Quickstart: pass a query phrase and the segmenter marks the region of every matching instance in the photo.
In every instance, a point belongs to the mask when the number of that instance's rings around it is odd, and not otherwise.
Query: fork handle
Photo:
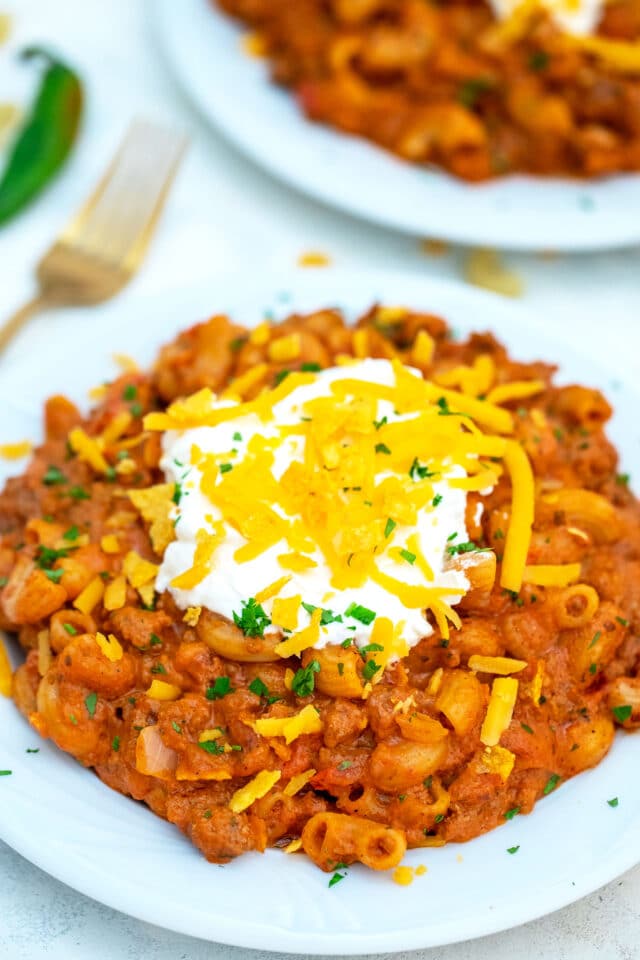
[[[0,328],[0,354],[2,354],[9,344],[27,322],[36,314],[48,306],[48,302],[42,294],[40,293],[15,312]]]

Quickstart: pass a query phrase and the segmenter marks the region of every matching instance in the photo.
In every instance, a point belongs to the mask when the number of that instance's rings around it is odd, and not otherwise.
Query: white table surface
[[[0,99],[26,98],[32,81],[27,67],[17,67],[11,53],[23,43],[38,41],[59,49],[84,72],[88,93],[88,106],[83,139],[63,175],[38,204],[1,233],[0,317],[32,294],[32,265],[95,182],[131,117],[141,115],[184,128],[191,136],[191,147],[143,272],[110,308],[116,311],[129,295],[161,296],[164,290],[223,272],[259,264],[281,276],[292,270],[301,251],[324,250],[340,267],[402,268],[425,275],[458,277],[464,252],[456,249],[439,258],[426,256],[416,239],[387,233],[329,210],[287,190],[240,157],[201,121],[177,88],[159,54],[152,32],[153,0],[10,0],[0,6],[15,13],[15,31],[10,45],[0,52]],[[10,960],[119,960],[123,959],[200,960],[214,957],[249,960],[253,952],[210,944],[166,932],[100,906],[51,879],[0,842],[0,957]],[[507,263],[523,275],[527,286],[525,301],[557,333],[578,341],[583,348],[615,359],[622,376],[640,377],[640,258],[638,249],[620,253],[549,259],[507,255]],[[640,957],[640,867],[596,894],[558,913],[515,930],[475,942],[417,953],[421,960],[511,960],[526,956],[543,960],[630,960]],[[0,363],[0,371],[17,358],[27,356],[34,343],[56,335],[56,315],[40,317]],[[82,312],[77,323],[90,322],[90,313]]]

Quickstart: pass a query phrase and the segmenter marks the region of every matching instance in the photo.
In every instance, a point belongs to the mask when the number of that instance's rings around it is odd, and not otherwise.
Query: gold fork
[[[0,327],[0,353],[33,315],[49,307],[90,305],[109,299],[122,289],[133,276],[142,262],[185,148],[187,139],[147,121],[135,121],[130,127],[113,161],[94,192],[39,262],[36,272],[39,293]]]

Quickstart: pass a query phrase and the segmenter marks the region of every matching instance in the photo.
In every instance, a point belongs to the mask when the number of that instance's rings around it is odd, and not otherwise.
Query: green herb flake
[[[521,808],[519,805],[510,809],[504,813],[504,819],[509,821],[515,818],[520,812]]]
[[[233,619],[235,624],[242,629],[245,636],[258,637],[264,637],[264,631],[272,622],[262,607],[253,597],[246,601],[242,601],[242,610],[240,614],[233,612]]]
[[[174,491],[172,497],[172,501],[175,505],[179,505],[183,494],[182,487],[180,483],[176,482],[174,486]]]
[[[444,819],[444,814],[440,813],[435,816],[434,821],[435,823],[439,823],[443,821]]]
[[[342,760],[337,766],[337,771],[343,771],[348,769],[352,767],[353,765],[352,761],[348,760]]]
[[[629,625],[629,621],[626,619],[619,616],[618,615],[615,619],[623,628],[627,628]]]
[[[63,533],[63,539],[69,541],[74,542],[78,537],[80,532],[78,527],[76,525],[72,525],[67,531]]]
[[[175,721],[172,721],[172,727],[174,731],[178,734],[182,734],[182,726]]]
[[[560,775],[556,774],[552,774],[545,785],[543,789],[543,795],[545,796],[549,794],[554,791],[561,779],[562,779]]]
[[[120,737],[118,736],[114,736],[113,740],[111,745],[114,752],[118,752],[120,748]]]
[[[616,485],[624,487],[628,487],[631,479],[630,474],[626,473],[622,474],[618,474],[615,479]]]
[[[204,819],[211,819],[212,815],[212,810],[208,809],[204,811],[203,816]]]
[[[529,734],[533,735],[534,734],[534,730],[527,724],[523,722],[521,724],[521,728],[526,732]]]
[[[342,615],[336,614],[331,610],[323,608],[320,619],[320,625],[325,626],[336,621],[342,623]],[[309,615],[313,614],[317,608],[316,606],[302,601],[301,605]]]
[[[232,464],[227,462],[228,463],[224,463],[220,464],[219,469],[221,474],[224,474],[229,472],[233,469],[233,465]]]
[[[12,770],[0,770],[0,776],[8,776],[12,775]]]
[[[55,583],[59,583],[64,573],[64,569],[45,569],[43,572],[48,579]]]
[[[124,388],[122,394],[122,399],[127,402],[130,402],[135,400],[137,396],[137,387],[133,384],[127,384]]]
[[[230,676],[220,676],[214,682],[214,684],[206,689],[206,698],[211,701],[223,698],[225,695],[232,693],[236,689],[231,686]]]
[[[620,705],[612,708],[612,711],[616,719],[619,723],[623,723],[630,719],[632,712],[632,705]]]
[[[614,808],[618,807],[619,803],[619,801],[618,797],[614,797],[614,798],[607,800],[607,804],[611,807]]]
[[[62,471],[57,466],[50,465],[45,472],[42,479],[42,484],[49,486],[57,485],[67,483],[68,479]]]
[[[83,487],[78,485],[74,485],[69,489],[68,493],[71,498],[77,501],[90,500],[90,495]]]
[[[375,620],[376,616],[375,612],[359,604],[352,602],[345,611],[345,616],[349,617],[358,621],[365,625],[370,625]]]
[[[150,670],[150,674],[166,675],[167,671],[163,664],[159,663],[153,665]]]
[[[315,674],[320,671],[320,663],[316,660],[312,660],[306,667],[298,669],[293,678],[291,688],[293,693],[300,698],[309,696],[313,693],[315,686]]]
[[[432,506],[435,508],[439,506],[443,499],[443,497],[441,494],[437,494],[433,499],[432,502]]]
[[[366,662],[363,668],[362,674],[365,681],[370,681],[377,672],[381,669],[381,665],[376,664],[374,660],[370,660]]]
[[[331,878],[328,883],[328,887],[331,888],[342,880],[346,878],[346,873],[335,872]]]
[[[380,429],[380,428],[388,423],[388,419],[387,416],[383,416],[380,420],[374,420],[373,423],[376,430],[376,431]]]
[[[158,645],[163,643],[162,639],[158,637],[155,633],[151,633],[150,638],[150,645],[153,646]]]
[[[591,663],[589,667],[589,672],[591,675],[595,675],[597,671],[598,668],[596,663]]]
[[[88,694],[84,702],[89,716],[93,718],[95,714],[98,698],[97,692],[93,692]]]
[[[507,852],[512,855],[517,853],[520,849],[520,845],[517,845],[506,849],[508,850],[507,851]]]
[[[397,525],[395,521],[391,518],[388,518],[385,525],[384,534],[384,538],[388,538],[393,531]]]
[[[0,578],[0,589],[6,586],[8,582],[8,577],[4,576],[3,576],[1,577]]]
[[[594,635],[587,649],[590,649],[601,639],[602,633],[601,631],[597,631]]]
[[[214,740],[199,742],[199,747],[204,750],[208,753],[212,755],[221,755],[225,752],[224,750],[224,746],[219,744]]]
[[[242,441],[242,437],[241,433],[235,431],[232,438],[234,442],[240,442]]]
[[[319,372],[322,370],[322,366],[316,362],[306,362],[301,364],[300,370],[303,372]]]
[[[401,549],[399,552],[400,557],[412,566],[416,560],[416,554],[413,553],[405,549]]]
[[[431,478],[437,475],[436,472],[430,472],[427,466],[421,465],[417,457],[413,461],[409,470],[409,477],[414,480],[420,479],[421,480]]]
[[[69,635],[74,636],[79,632],[77,630],[71,623],[63,623],[63,628]]]
[[[382,443],[375,444],[375,452],[380,454],[389,455],[391,454],[391,450],[386,444]]]

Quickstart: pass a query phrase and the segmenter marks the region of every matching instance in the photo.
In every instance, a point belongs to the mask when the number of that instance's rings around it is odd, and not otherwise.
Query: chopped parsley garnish
[[[40,545],[38,545],[35,562],[37,567],[44,570],[49,570],[53,564],[59,559],[68,557],[69,550],[75,548],[67,548],[55,549]]]
[[[598,668],[596,663],[591,663],[589,667],[589,672],[591,675],[595,675],[595,672],[596,674]]]
[[[344,640],[340,644],[343,649],[345,649],[352,645],[352,641],[353,642],[352,638],[348,638]]]
[[[416,562],[416,554],[413,553],[405,549],[401,549],[399,552],[400,557],[408,563],[412,565]]]
[[[284,369],[278,372],[277,372],[274,378],[274,383],[276,387],[285,380],[289,375],[292,371],[289,369]]]
[[[234,432],[233,436],[233,440],[236,442],[240,442],[242,441],[242,437],[241,433],[237,432]]]
[[[182,727],[176,721],[172,721],[172,727],[175,732],[179,734],[182,734]]]
[[[444,819],[444,814],[440,813],[435,816],[434,821],[435,823],[439,823],[443,821]]]
[[[447,547],[447,552],[450,556],[459,555],[482,550],[478,545],[471,541],[466,542],[457,544],[452,544]]]
[[[232,339],[229,343],[229,347],[232,352],[237,352],[246,343],[248,338],[243,336]]]
[[[504,539],[505,536],[503,531],[501,529],[497,529],[494,533],[494,539]]]
[[[120,737],[118,736],[114,736],[113,740],[111,745],[114,752],[118,752],[120,748]]]
[[[167,671],[163,664],[159,663],[153,665],[150,670],[150,674],[166,675]]]
[[[548,53],[542,50],[538,50],[531,53],[528,61],[528,65],[530,69],[536,72],[542,71],[546,69],[549,63],[550,58]]]
[[[348,760],[342,760],[337,766],[337,771],[343,771],[353,766],[352,761]]]
[[[152,646],[162,644],[162,639],[158,637],[155,633],[151,633],[150,638],[150,645]]]
[[[94,717],[96,709],[98,697],[97,692],[93,692],[88,694],[84,701],[88,713],[90,717]]]
[[[45,569],[43,572],[48,579],[55,583],[59,583],[64,573],[64,569]]]
[[[409,477],[414,480],[419,479],[421,480],[433,477],[438,475],[434,472],[429,471],[428,467],[421,465],[417,457],[415,457],[409,470]]]
[[[172,497],[172,502],[177,505],[179,505],[183,494],[182,487],[180,483],[176,482],[174,487],[174,491]]]
[[[613,713],[618,722],[623,723],[631,718],[632,712],[632,705],[621,705],[612,708]]]
[[[225,751],[224,746],[219,744],[214,740],[199,742],[199,746],[204,750],[210,754],[215,755],[222,755]]]
[[[8,577],[4,576],[0,577],[0,588],[4,587],[7,585],[8,581]]]
[[[0,776],[7,776],[12,775],[12,771],[10,770],[0,770]]]
[[[215,700],[220,699],[226,695],[233,692],[235,688],[231,687],[231,682],[229,676],[222,676],[215,679],[213,686],[207,687],[205,696],[209,700]]]
[[[491,89],[491,81],[482,77],[471,77],[463,81],[459,86],[457,92],[457,100],[464,106],[469,109],[473,108],[477,103],[482,94]],[[443,397],[440,401],[444,401]]]
[[[43,484],[49,486],[67,483],[68,479],[58,467],[50,465],[44,474],[42,480]]]
[[[557,774],[552,774],[545,785],[543,789],[543,795],[548,795],[555,789],[562,778]]]
[[[330,888],[334,886],[342,880],[346,878],[347,874],[345,873],[340,873],[336,871],[333,875],[329,881],[328,886]],[[339,869],[343,869],[346,867],[346,863],[337,865]]]
[[[320,671],[320,664],[317,660],[313,660],[305,667],[297,670],[292,681],[291,689],[294,694],[299,697],[305,697],[309,696],[313,693],[315,686],[315,674]]]
[[[438,494],[433,498],[432,503],[432,505],[434,508],[438,506],[442,502],[443,498],[442,494]]]
[[[587,649],[591,649],[600,639],[602,635],[601,631],[597,631],[594,635]]]
[[[374,420],[373,423],[376,430],[378,430],[384,425],[388,423],[388,419],[385,415],[379,420]]]
[[[365,625],[370,625],[375,620],[376,616],[375,612],[359,604],[352,602],[345,611],[345,616],[357,620]]]
[[[628,487],[630,480],[630,476],[627,472],[623,474],[618,474],[615,481],[618,486]]]
[[[132,416],[137,418],[141,416],[143,412],[143,405],[137,402],[135,402],[130,405],[129,409]]]
[[[83,487],[78,485],[75,485],[70,488],[68,492],[70,497],[75,500],[78,501],[86,500],[90,499],[90,495]]]
[[[374,660],[369,660],[364,666],[362,671],[365,681],[370,681],[377,672],[381,669],[381,665],[376,664]]]
[[[36,754],[40,752],[40,748],[27,748],[25,752],[29,754]]]
[[[258,637],[264,637],[264,631],[272,622],[262,607],[253,597],[246,601],[242,601],[242,610],[240,615],[233,611],[234,622],[243,632],[245,636]]]
[[[520,845],[518,845],[513,847],[507,848],[507,852],[512,855],[517,853],[520,849]]]
[[[130,402],[136,399],[137,395],[137,387],[133,384],[127,384],[123,390],[122,397],[126,402]]]
[[[625,628],[629,626],[629,621],[617,615],[616,620],[621,626]]]
[[[73,636],[77,634],[77,630],[71,623],[63,623],[63,628],[69,635]]]
[[[423,782],[423,784],[427,789],[431,789],[433,780],[433,775],[429,775]]]
[[[607,801],[607,803],[610,807],[614,808],[618,806],[619,805],[619,801],[618,797],[615,797]]]
[[[391,455],[391,450],[386,444],[382,443],[375,444],[375,452],[387,455]]]
[[[203,816],[204,819],[211,819],[212,815],[212,810],[208,809],[204,811]]]
[[[366,653],[371,652],[381,652],[385,649],[383,646],[377,643],[371,643],[367,645],[360,648],[360,653],[366,660]]]
[[[221,474],[223,474],[229,472],[233,469],[233,465],[232,464],[227,462],[228,463],[224,463],[220,464],[219,469]]]
[[[532,728],[527,724],[523,722],[521,724],[521,728],[526,732],[529,734],[533,734],[534,732]]]
[[[342,615],[336,613],[323,607],[319,624],[324,626],[334,622],[342,622]],[[309,603],[302,602],[301,606],[311,615],[314,613],[317,607]]]
[[[339,676],[343,676],[344,672],[344,666],[345,666],[343,662],[339,661],[337,664],[337,667]]]
[[[322,370],[322,366],[316,362],[306,362],[302,363],[300,368],[302,372],[318,372]]]
[[[73,542],[78,539],[79,533],[79,528],[75,525],[74,525],[63,533],[63,539]]]
[[[521,809],[520,805],[510,809],[504,813],[504,818],[507,820],[511,820],[515,818],[519,813]]]
[[[385,538],[388,538],[393,531],[397,525],[395,521],[391,518],[388,518],[385,525],[384,534]]]

